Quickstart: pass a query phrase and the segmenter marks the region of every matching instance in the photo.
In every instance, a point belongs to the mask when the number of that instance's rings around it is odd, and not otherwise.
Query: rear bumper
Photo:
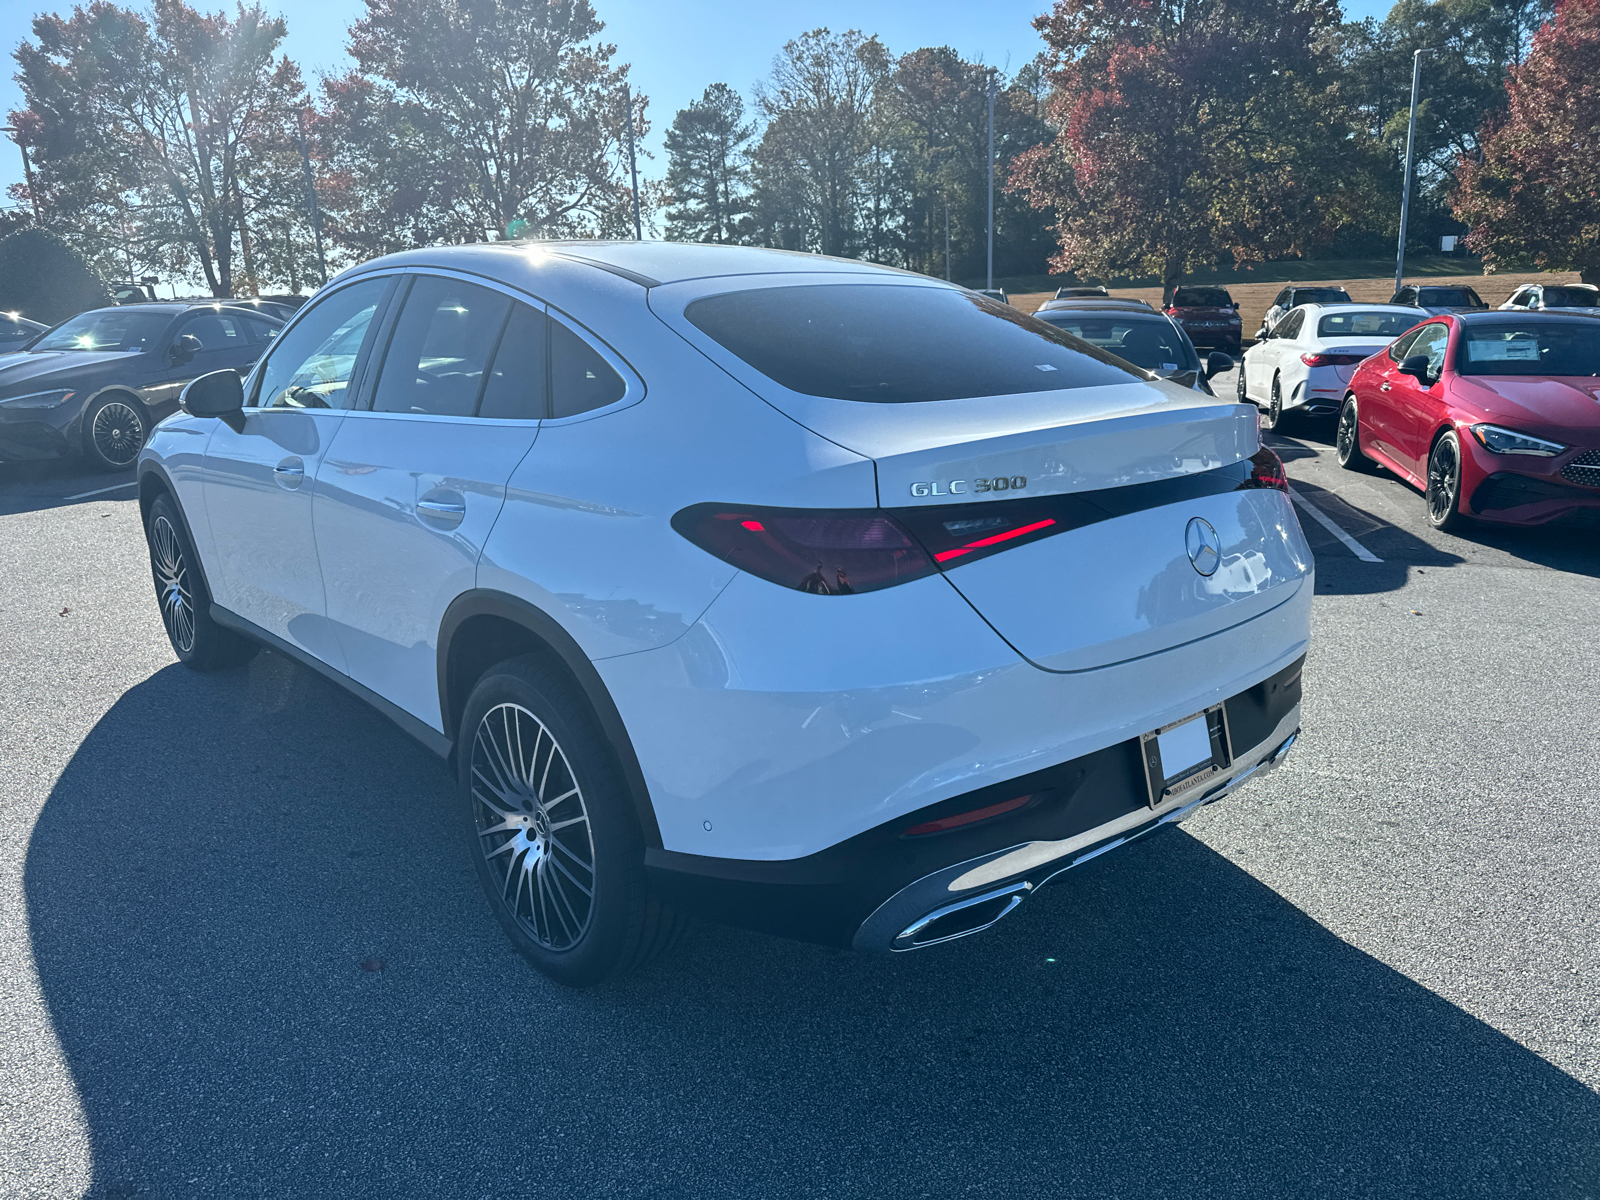
[[[675,907],[714,920],[818,943],[875,951],[911,949],[978,931],[1015,908],[1026,896],[1062,872],[1182,819],[1280,762],[1299,730],[1302,658],[1224,701],[1233,745],[1232,763],[1198,795],[1183,793],[1152,809],[1137,738],[909,813],[805,858],[770,861],[720,859],[663,850],[647,851],[646,865],[654,891]],[[1023,796],[1031,797],[1027,806],[982,823],[920,838],[903,836],[906,828]]]

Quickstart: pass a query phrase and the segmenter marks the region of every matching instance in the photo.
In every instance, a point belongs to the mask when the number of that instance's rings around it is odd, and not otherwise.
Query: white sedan
[[[1245,350],[1238,374],[1238,399],[1262,407],[1262,428],[1276,428],[1290,410],[1300,410],[1309,415],[1334,415],[1338,410],[1345,387],[1359,362],[1379,351],[1426,316],[1413,307],[1349,303],[1321,304],[1311,303],[1292,308],[1265,338]]]

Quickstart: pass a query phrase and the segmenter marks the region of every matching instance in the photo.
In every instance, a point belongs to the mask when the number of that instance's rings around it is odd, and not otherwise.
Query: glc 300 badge
[[[946,484],[935,482],[915,482],[910,485],[911,495],[919,498],[935,496],[973,494],[1026,489],[1028,477],[1019,475],[1010,477],[996,477],[970,480],[953,480]]]

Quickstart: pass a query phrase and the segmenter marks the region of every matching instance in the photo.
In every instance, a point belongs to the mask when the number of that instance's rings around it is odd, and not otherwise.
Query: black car
[[[0,458],[37,459],[81,453],[96,467],[110,471],[131,466],[155,423],[176,409],[181,388],[195,377],[225,368],[245,374],[284,323],[275,317],[210,301],[203,304],[168,303],[102,308],[79,314],[38,337],[21,352],[0,356]]]
[[[1213,375],[1232,369],[1235,361],[1226,353],[1212,352],[1203,365],[1193,344],[1181,326],[1169,316],[1148,310],[1119,309],[1109,305],[1087,302],[1077,307],[1042,309],[1034,314],[1037,318],[1147,371],[1209,394],[1214,394],[1208,382]]]
[[[20,349],[46,329],[45,325],[26,319],[15,313],[0,313],[0,354]]]
[[[1317,285],[1313,286],[1287,286],[1279,292],[1265,314],[1260,328],[1255,335],[1258,340],[1266,337],[1292,308],[1305,304],[1328,304],[1353,302],[1345,288],[1339,286]]]
[[[1388,303],[1417,308],[1427,315],[1434,316],[1455,312],[1483,310],[1489,307],[1470,286],[1416,286],[1408,285],[1397,290]]]

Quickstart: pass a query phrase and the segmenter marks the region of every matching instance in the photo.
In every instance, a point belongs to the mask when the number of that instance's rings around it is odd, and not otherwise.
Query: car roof
[[[1147,320],[1157,320],[1171,324],[1177,323],[1165,313],[1155,309],[1118,305],[1064,305],[1047,310],[1042,308],[1035,313],[1036,316],[1083,314],[1093,314],[1114,315]]]
[[[1416,310],[1414,306],[1393,304],[1381,302],[1337,301],[1339,302],[1307,302],[1293,307],[1330,312],[1353,310],[1392,312],[1415,317]]]
[[[1052,312],[1073,310],[1090,311],[1158,312],[1148,302],[1131,298],[1112,297],[1089,298],[1085,297],[1075,297],[1056,300],[1051,300],[1040,306],[1037,312],[1052,311]]]
[[[1445,314],[1467,324],[1503,323],[1508,320],[1558,322],[1574,320],[1600,321],[1600,311],[1568,310],[1560,311],[1526,310],[1514,313],[1499,309],[1486,309]]]
[[[86,310],[76,315],[99,312],[117,312],[131,310],[158,313],[174,317],[198,309],[231,310],[263,320],[284,324],[282,319],[271,313],[245,306],[235,305],[231,301],[218,299],[197,301],[162,301],[128,305],[108,305]]]

